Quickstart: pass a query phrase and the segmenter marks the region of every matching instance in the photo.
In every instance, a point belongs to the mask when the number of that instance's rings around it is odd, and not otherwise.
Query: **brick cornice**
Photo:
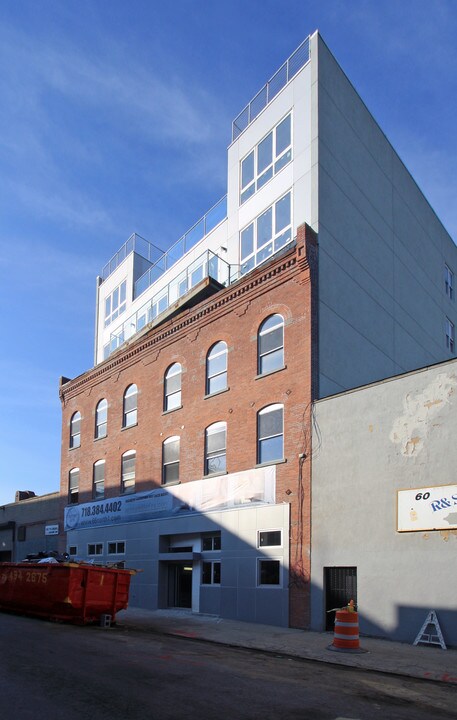
[[[297,257],[297,252],[295,246],[283,255],[273,260],[266,266],[258,269],[245,278],[221,291],[195,308],[187,310],[137,339],[133,339],[130,344],[110,359],[70,381],[60,388],[59,395],[62,403],[107,379],[114,373],[119,373],[133,365],[140,359],[146,362],[149,355],[160,351],[161,347],[177,340],[191,330],[195,332],[204,325],[232,311],[246,312],[246,307],[252,297],[267,293],[275,287],[299,276],[305,280],[309,273],[309,263],[301,256]]]

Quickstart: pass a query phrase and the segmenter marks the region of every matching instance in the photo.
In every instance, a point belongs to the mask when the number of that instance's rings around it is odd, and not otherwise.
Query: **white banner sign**
[[[457,528],[457,485],[440,486],[398,491],[397,506],[397,531],[402,532],[429,530],[448,530]]]
[[[59,526],[58,524],[54,524],[52,525],[46,525],[45,528],[45,536],[56,535],[58,535],[59,531]]]
[[[65,509],[65,531],[84,528],[132,522],[192,513],[201,513],[238,507],[255,503],[275,503],[275,465],[214,477],[167,487],[165,486],[149,491],[81,504],[71,505]]]

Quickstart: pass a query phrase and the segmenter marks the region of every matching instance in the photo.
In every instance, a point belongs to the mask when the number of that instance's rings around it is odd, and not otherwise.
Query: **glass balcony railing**
[[[228,286],[233,279],[230,274],[230,265],[216,254],[208,250],[201,255],[157,293],[135,313],[128,318],[115,332],[111,333],[110,340],[104,347],[104,360],[118,348],[176,302],[183,297],[200,282],[206,278],[212,278],[224,286]]]
[[[103,268],[101,275],[102,279],[106,280],[109,276],[131,252],[135,252],[145,258],[152,263],[156,263],[163,256],[164,251],[154,245],[136,233],[133,233],[120,249]]]

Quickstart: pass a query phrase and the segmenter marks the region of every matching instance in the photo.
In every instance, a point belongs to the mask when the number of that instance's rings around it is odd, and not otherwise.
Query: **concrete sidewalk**
[[[361,637],[360,647],[367,652],[362,654],[342,653],[329,650],[333,637],[331,633],[322,633],[249,623],[196,614],[182,610],[162,610],[152,611],[130,608],[117,614],[117,624],[128,629],[191,638],[234,647],[241,647],[286,656],[395,674],[429,680],[433,680],[457,685],[457,650],[443,650],[438,646],[416,646],[379,639]]]

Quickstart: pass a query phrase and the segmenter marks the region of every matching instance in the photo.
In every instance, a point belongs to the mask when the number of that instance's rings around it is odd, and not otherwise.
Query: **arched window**
[[[180,443],[180,436],[174,436],[165,440],[162,446],[163,450],[162,455],[162,483],[165,484],[179,480]]]
[[[180,363],[173,363],[168,369],[165,374],[164,383],[164,411],[172,410],[181,407],[181,382],[182,368]]]
[[[209,426],[205,432],[205,475],[216,473],[221,473],[226,471],[226,422],[218,422]]]
[[[137,422],[137,396],[138,392],[136,384],[132,384],[125,389],[123,405],[123,427],[129,427],[135,425]]]
[[[94,500],[100,500],[104,498],[105,469],[105,460],[99,460],[94,463],[93,468],[93,477],[92,496]]]
[[[69,504],[74,504],[78,503],[79,499],[79,478],[80,472],[79,468],[72,468],[69,473],[69,487],[68,500]]]
[[[95,416],[95,437],[96,439],[105,437],[107,434],[107,416],[108,404],[106,399],[101,399],[98,403],[96,407]]]
[[[211,347],[207,355],[206,366],[206,394],[210,395],[221,391],[227,389],[227,345],[224,341],[219,341]]]
[[[75,448],[80,447],[81,437],[81,413],[78,411],[72,415],[70,423],[70,448]]]
[[[284,452],[283,445],[283,405],[279,404],[275,404],[266,407],[258,412],[257,434],[258,440],[258,447],[257,460],[259,464],[264,463],[278,461],[283,459]]]
[[[258,334],[258,374],[261,375],[277,370],[284,367],[284,320],[281,315],[275,314],[266,318],[260,326]]]
[[[125,494],[135,493],[135,473],[136,455],[136,451],[131,450],[124,453],[121,459],[121,492]]]

